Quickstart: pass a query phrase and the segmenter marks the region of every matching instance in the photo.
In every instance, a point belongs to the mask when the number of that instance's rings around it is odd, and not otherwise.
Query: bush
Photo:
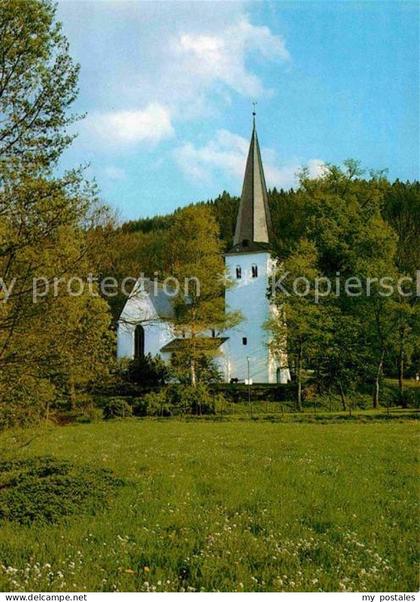
[[[115,478],[111,471],[104,469],[99,469],[88,466],[78,466],[66,461],[57,460],[49,457],[39,457],[26,460],[4,462],[0,463],[0,519],[26,524],[35,522],[54,523],[67,516],[83,513],[92,514],[106,505],[111,493],[119,486],[123,484],[122,480]]]
[[[135,359],[129,362],[127,373],[128,380],[131,382],[140,384],[145,387],[150,386],[156,386],[163,385],[168,377],[168,368],[161,358],[158,356],[153,357],[150,353],[145,356]]]
[[[148,413],[148,405],[147,395],[142,398],[134,398],[132,401],[131,409],[134,416],[139,417],[146,416]]]
[[[132,408],[126,400],[122,398],[110,398],[107,402],[103,408],[103,415],[105,420],[116,418],[124,418],[132,415]]]
[[[174,409],[168,401],[165,389],[160,391],[158,392],[153,392],[149,393],[145,396],[143,401],[147,404],[147,414],[151,416],[170,416],[174,414]]]
[[[199,384],[196,386],[180,384],[176,384],[168,387],[166,391],[166,398],[170,404],[174,406],[180,413],[200,414],[215,414],[215,401],[208,389],[205,385]]]
[[[395,386],[385,385],[383,388],[382,400],[383,405],[390,407],[403,405],[401,406],[408,408],[419,408],[420,404],[420,388],[404,388],[403,393],[402,400],[400,397],[399,389]]]

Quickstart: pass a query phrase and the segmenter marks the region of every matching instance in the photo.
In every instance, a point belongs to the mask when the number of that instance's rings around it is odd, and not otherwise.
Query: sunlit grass
[[[26,458],[45,454],[79,463],[108,468],[127,482],[109,502],[109,506],[93,516],[69,517],[64,524],[26,527],[12,523],[2,523],[0,543],[0,590],[154,591],[172,590],[260,590],[264,591],[415,590],[418,586],[415,562],[418,489],[415,482],[416,451],[414,422],[322,424],[286,424],[244,421],[223,422],[130,420],[6,433],[0,437],[2,458]]]

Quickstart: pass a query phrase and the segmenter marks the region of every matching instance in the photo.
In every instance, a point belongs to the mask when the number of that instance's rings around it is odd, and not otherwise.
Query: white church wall
[[[132,358],[134,354],[134,326],[123,322],[119,321],[117,325],[117,359],[128,358]]]
[[[162,320],[144,325],[145,335],[145,354],[149,353],[153,356],[158,355],[162,355],[160,351],[162,347],[171,341],[174,337],[174,333],[172,325],[169,322]]]
[[[214,357],[214,361],[224,380],[222,381],[229,382],[230,378],[229,353],[229,348],[228,341],[225,341],[219,348],[217,355]]]
[[[161,320],[146,322],[143,321],[139,322],[144,329],[144,351],[145,355],[150,354],[153,356],[158,355],[163,355],[160,351],[162,347],[171,341],[174,337],[173,330],[169,322]],[[132,359],[134,356],[134,341],[136,323],[126,323],[121,321],[118,323],[117,346],[117,358],[128,358]]]
[[[172,325],[168,321],[161,319],[158,315],[147,291],[139,291],[128,299],[121,314],[118,324],[117,339],[117,358],[134,358],[134,340],[135,328],[139,324],[144,328],[144,353],[154,355],[160,354],[160,349],[170,341],[174,337]]]

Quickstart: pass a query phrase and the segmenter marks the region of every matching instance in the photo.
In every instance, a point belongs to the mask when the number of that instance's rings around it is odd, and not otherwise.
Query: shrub
[[[200,414],[215,414],[215,401],[208,389],[205,385],[199,384],[196,386],[180,384],[176,384],[168,387],[166,391],[166,398],[173,406],[182,413]]]
[[[128,380],[131,382],[138,383],[144,386],[156,386],[164,384],[164,383],[168,376],[168,369],[166,365],[160,357],[147,354],[146,356],[135,359],[129,362],[127,373]]]
[[[103,408],[103,415],[106,420],[114,418],[124,418],[132,415],[132,408],[126,400],[122,398],[110,398],[107,402]]]
[[[174,413],[174,409],[172,405],[168,402],[167,395],[165,390],[162,390],[158,392],[153,392],[149,393],[145,396],[143,401],[147,404],[147,411],[148,415],[155,416],[170,416]]]
[[[99,469],[88,466],[78,466],[66,461],[57,460],[49,457],[38,457],[27,460],[4,462],[0,463],[0,519],[26,524],[36,522],[54,523],[67,516],[83,513],[92,514],[103,507],[117,487],[123,484],[122,480],[115,477],[110,470]]]
[[[148,414],[148,403],[147,396],[142,397],[144,398],[135,398],[132,400],[132,404],[131,406],[133,415],[138,417],[145,416]]]
[[[408,388],[404,388],[402,398],[400,398],[400,394],[398,388],[395,386],[384,386],[383,391],[383,405],[388,406],[398,406],[402,405],[403,407],[412,408],[418,408],[420,405],[420,389]]]

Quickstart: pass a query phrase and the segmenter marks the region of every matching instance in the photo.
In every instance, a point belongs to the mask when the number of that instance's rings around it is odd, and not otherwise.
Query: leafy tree
[[[3,0],[0,5],[0,37],[1,41],[0,64],[0,177],[16,175],[16,170],[29,169],[32,174],[47,170],[58,158],[64,149],[73,139],[65,130],[77,117],[66,112],[76,97],[79,67],[72,60],[68,53],[68,43],[61,30],[61,25],[55,21],[56,5],[50,0]]]
[[[191,383],[194,387],[197,382],[197,362],[203,354],[213,358],[217,353],[217,348],[203,340],[203,334],[212,329],[219,332],[238,321],[239,317],[232,312],[226,312],[223,293],[226,286],[225,271],[217,225],[210,209],[204,206],[186,208],[177,215],[174,224],[169,230],[166,248],[170,275],[176,278],[181,287],[175,299],[175,318],[174,323],[177,333],[185,336],[185,352],[189,358]]]
[[[218,382],[222,381],[222,376],[213,356],[214,352],[209,353],[202,353],[201,355],[197,352],[195,367],[197,381],[206,384]],[[171,359],[170,370],[171,374],[180,382],[186,384],[191,382],[191,358],[189,348],[185,351],[179,351],[172,353]]]
[[[415,281],[420,262],[420,182],[404,183],[397,180],[390,186],[385,195],[383,207],[383,216],[393,229],[397,236],[396,266],[401,277],[410,277]],[[396,322],[393,351],[397,367],[400,403],[405,404],[403,386],[405,369],[410,365],[411,360],[420,349],[420,316],[417,297],[413,294],[409,296],[403,295],[398,295],[395,302],[399,305],[395,308]]]
[[[296,407],[297,411],[302,411],[302,387],[304,379],[304,370],[310,368],[314,347],[318,344],[321,337],[322,317],[322,307],[315,302],[314,282],[318,275],[317,264],[317,254],[314,244],[306,240],[301,240],[299,247],[280,267],[276,276],[281,285],[276,291],[274,299],[277,308],[267,325],[271,331],[272,337],[270,345],[273,354],[281,357],[288,356],[289,362],[293,367],[297,385]]]
[[[1,282],[0,327],[0,404],[16,417],[18,413],[35,418],[47,415],[50,403],[59,395],[68,395],[74,402],[78,388],[86,390],[90,382],[104,373],[111,349],[110,320],[107,306],[95,291],[73,296],[61,288],[66,280],[76,277],[86,281],[89,273],[94,271],[93,252],[86,232],[104,221],[104,213],[98,204],[95,187],[85,182],[81,170],[68,171],[62,178],[53,178],[53,169],[63,150],[72,141],[66,129],[76,118],[67,111],[76,96],[78,69],[68,54],[68,45],[55,18],[55,6],[48,0],[6,0],[0,4],[1,51],[0,56],[0,274]]]
[[[325,308],[322,324],[322,335],[318,341],[318,346],[314,347],[313,364],[317,377],[320,390],[332,391],[338,393],[341,399],[342,409],[351,411],[352,407],[351,396],[359,385],[361,385],[368,375],[369,362],[368,349],[364,341],[363,326],[359,320],[354,316],[346,314],[339,309],[335,304],[329,304]]]

